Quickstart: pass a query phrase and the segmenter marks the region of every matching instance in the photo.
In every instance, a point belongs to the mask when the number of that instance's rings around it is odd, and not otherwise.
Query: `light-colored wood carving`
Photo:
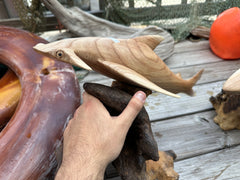
[[[240,69],[238,70],[230,76],[228,80],[224,83],[223,88],[224,91],[233,92],[240,92]]]
[[[203,71],[203,69],[187,81],[181,78],[180,74],[174,74],[166,65],[157,54],[152,50],[164,39],[160,36],[156,35],[149,35],[147,36],[142,36],[131,39],[122,39],[108,38],[90,37],[66,39],[46,44],[39,44],[34,47],[34,49],[47,55],[56,57],[57,59],[89,70],[91,69],[116,80],[144,87],[170,96],[179,97],[178,95],[172,94],[182,92],[191,95],[193,94],[192,87],[200,77]]]

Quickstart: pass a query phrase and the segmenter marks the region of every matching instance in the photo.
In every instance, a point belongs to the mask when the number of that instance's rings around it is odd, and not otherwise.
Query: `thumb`
[[[137,115],[141,110],[145,102],[146,98],[146,94],[144,92],[140,91],[136,92],[129,102],[127,106],[124,110],[119,116],[119,123],[123,125],[123,127],[127,132],[130,127],[132,123],[136,117]]]

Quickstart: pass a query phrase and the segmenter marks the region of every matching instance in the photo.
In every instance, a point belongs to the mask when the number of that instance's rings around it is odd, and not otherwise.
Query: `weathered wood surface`
[[[174,73],[180,72],[183,78],[187,79],[202,68],[206,69],[194,89],[195,93],[193,97],[182,94],[180,99],[169,97],[158,93],[154,93],[148,97],[145,106],[151,119],[153,132],[158,144],[159,150],[173,150],[178,155],[175,163],[175,170],[180,174],[180,180],[223,179],[240,179],[238,156],[240,145],[240,130],[224,131],[219,128],[213,121],[213,117],[216,115],[209,100],[210,96],[215,95],[220,92],[223,84],[228,77],[236,70],[240,68],[240,61],[224,61],[217,57],[210,51],[208,41],[192,42],[187,41],[175,45],[174,54],[166,60],[166,63]],[[82,84],[85,82],[95,82],[107,85],[110,85],[112,80],[96,73],[91,72],[79,83]],[[115,173],[111,167],[106,175],[111,176]],[[117,180],[120,178],[115,178],[111,180]]]
[[[227,148],[221,151],[217,151],[192,158],[193,159],[188,159],[181,161],[175,163],[175,170],[181,175],[180,179],[185,180],[194,180],[198,179],[207,180],[238,180],[240,179],[240,175],[239,170],[240,164],[238,156],[240,150],[240,146],[235,146],[237,147]]]

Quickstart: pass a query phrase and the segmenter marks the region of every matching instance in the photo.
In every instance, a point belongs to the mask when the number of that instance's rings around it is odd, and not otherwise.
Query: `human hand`
[[[128,131],[134,119],[142,108],[146,98],[145,93],[138,91],[133,97],[123,112],[118,116],[112,117],[100,101],[94,97],[86,93],[83,94],[83,103],[77,110],[74,115],[74,117],[69,123],[64,133],[63,158],[61,166],[57,174],[56,179],[81,179],[102,179],[106,168],[109,163],[118,157],[122,148]]]

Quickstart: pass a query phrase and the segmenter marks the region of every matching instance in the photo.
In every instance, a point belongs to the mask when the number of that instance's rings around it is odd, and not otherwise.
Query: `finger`
[[[100,102],[97,98],[91,95],[86,92],[84,92],[83,95],[83,103],[90,101],[95,101]]]
[[[128,131],[132,123],[142,108],[146,99],[146,94],[144,92],[140,91],[136,92],[130,101],[127,106],[124,110],[119,116],[119,123],[120,123],[124,126],[123,128]]]
[[[104,112],[108,114],[110,116],[109,112],[107,110],[101,101],[95,97],[91,95],[86,92],[84,92],[83,95],[83,105],[84,103],[86,107],[87,105],[85,104],[89,104],[88,105],[91,110],[94,109],[96,109],[93,111],[101,111],[101,113],[105,113]]]

